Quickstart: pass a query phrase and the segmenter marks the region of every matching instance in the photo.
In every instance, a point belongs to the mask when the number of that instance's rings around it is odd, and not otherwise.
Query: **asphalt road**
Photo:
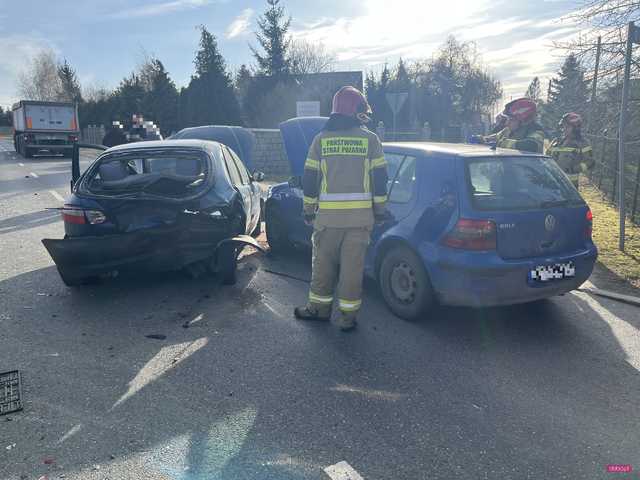
[[[0,418],[0,479],[69,479],[278,480],[359,478],[336,467],[330,477],[323,469],[345,461],[365,480],[426,479],[637,479],[639,474],[607,473],[608,464],[629,464],[640,470],[640,309],[578,292],[533,305],[483,310],[439,308],[421,322],[409,323],[389,314],[373,284],[368,286],[359,331],[344,335],[329,325],[300,323],[292,318],[292,306],[305,301],[307,283],[266,270],[308,279],[309,267],[304,254],[279,260],[250,254],[243,259],[237,286],[221,287],[214,278],[194,280],[180,273],[119,278],[100,285],[71,289],[63,285],[40,239],[62,237],[63,227],[58,214],[44,209],[59,206],[69,187],[69,159],[23,159],[15,154],[7,140],[0,140],[0,371],[19,369],[24,377],[24,411]]]

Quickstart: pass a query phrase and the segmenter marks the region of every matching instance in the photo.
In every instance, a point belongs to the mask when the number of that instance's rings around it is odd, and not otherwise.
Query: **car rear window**
[[[174,198],[188,197],[198,193],[204,186],[207,175],[207,165],[206,156],[200,152],[179,151],[171,152],[154,150],[119,153],[108,155],[100,159],[91,169],[82,183],[81,188],[86,192],[100,195],[119,196],[132,196],[145,195],[164,196]]]
[[[555,206],[580,205],[584,202],[577,191],[563,172],[552,159],[544,157],[499,157],[472,159],[466,162],[467,175],[470,194],[474,208],[480,210],[516,210],[546,208]]]

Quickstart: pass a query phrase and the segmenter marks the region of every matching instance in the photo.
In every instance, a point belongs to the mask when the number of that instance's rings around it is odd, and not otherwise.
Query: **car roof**
[[[184,139],[186,140],[166,140],[142,141],[118,145],[110,148],[104,152],[106,153],[132,151],[142,149],[167,148],[174,148],[178,147],[187,148],[191,148],[209,151],[216,149],[220,145],[219,142],[200,140]]]
[[[493,149],[489,145],[475,144],[461,144],[449,143],[427,142],[384,142],[383,147],[389,150],[393,150],[420,155],[436,155],[441,154],[449,156],[472,157],[503,156],[543,156],[542,154],[501,148]]]

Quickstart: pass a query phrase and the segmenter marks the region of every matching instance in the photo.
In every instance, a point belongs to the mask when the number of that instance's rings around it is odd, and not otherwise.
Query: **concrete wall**
[[[274,180],[290,177],[290,170],[281,135],[279,129],[251,129],[256,138],[256,143],[254,152],[253,165],[254,169],[265,173],[267,180]]]

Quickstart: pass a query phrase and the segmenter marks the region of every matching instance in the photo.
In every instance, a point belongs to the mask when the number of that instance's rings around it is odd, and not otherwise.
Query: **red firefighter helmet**
[[[567,124],[575,128],[582,128],[582,117],[578,113],[572,112],[568,113],[564,114],[560,122],[559,126],[562,126],[563,124]]]
[[[528,98],[521,98],[509,102],[505,107],[504,113],[508,116],[517,120],[523,123],[533,120],[535,118],[537,111],[536,103],[532,100]]]
[[[365,123],[369,121],[372,113],[371,109],[363,93],[354,87],[350,86],[344,86],[334,95],[332,105],[332,114],[339,114],[354,117]]]

